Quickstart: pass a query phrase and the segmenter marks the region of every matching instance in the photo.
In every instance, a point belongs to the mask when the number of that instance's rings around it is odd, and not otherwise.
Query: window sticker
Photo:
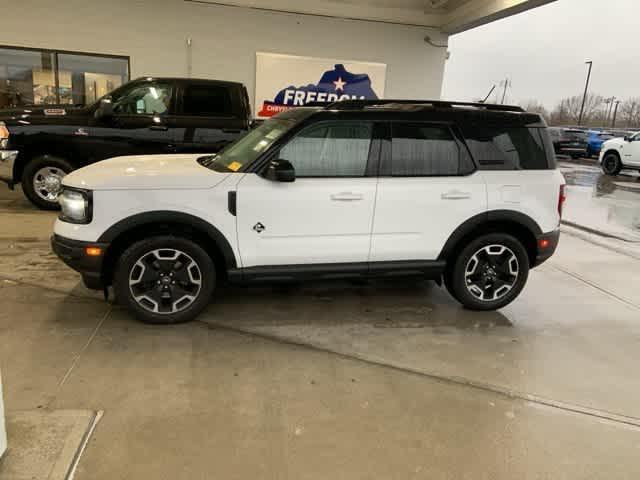
[[[242,164],[236,161],[230,163],[227,168],[235,172],[239,170],[242,166]]]

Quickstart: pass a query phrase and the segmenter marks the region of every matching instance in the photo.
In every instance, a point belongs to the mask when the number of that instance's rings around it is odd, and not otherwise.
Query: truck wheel
[[[450,280],[447,285],[453,297],[466,307],[473,310],[493,310],[501,308],[512,302],[522,290],[528,278],[529,262],[527,252],[519,241],[511,235],[499,233],[494,233],[481,236],[470,242],[460,253],[455,260],[450,273]]]
[[[22,177],[22,187],[26,196],[33,204],[41,209],[50,210],[56,210],[60,208],[57,199],[62,187],[62,180],[64,176],[74,170],[73,166],[66,160],[61,158],[48,155],[44,155],[30,160],[25,167]]]
[[[188,239],[174,236],[155,236],[135,243],[126,249],[117,262],[113,283],[116,299],[130,309],[142,322],[154,324],[172,324],[186,322],[195,318],[208,304],[216,284],[216,271],[211,257],[196,243]]]
[[[619,174],[622,168],[622,164],[620,158],[618,154],[614,152],[610,152],[605,155],[602,161],[602,169],[605,174],[614,176]]]

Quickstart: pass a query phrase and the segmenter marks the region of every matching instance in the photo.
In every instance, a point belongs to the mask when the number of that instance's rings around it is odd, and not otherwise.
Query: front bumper
[[[555,252],[559,243],[560,229],[539,235],[536,239],[537,243],[537,251],[536,258],[532,267],[536,267],[538,266],[550,258]]]
[[[14,164],[16,159],[18,155],[18,151],[12,150],[0,150],[0,181],[8,184],[11,189],[15,184],[13,173],[14,169]]]
[[[51,238],[52,251],[70,267],[80,273],[87,288],[99,290],[103,288],[102,271],[104,255],[109,245],[108,243],[87,242],[71,239],[54,234]],[[97,247],[101,249],[102,254],[97,256],[91,256],[86,253],[88,247]]]

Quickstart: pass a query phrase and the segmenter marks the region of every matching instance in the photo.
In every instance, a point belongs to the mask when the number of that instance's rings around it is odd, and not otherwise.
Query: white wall
[[[131,57],[131,78],[145,75],[166,76],[187,76],[187,38],[192,37],[192,76],[240,81],[246,84],[253,102],[255,83],[255,51],[262,51],[353,60],[381,62],[388,64],[386,98],[440,98],[446,49],[433,47],[423,41],[427,33],[436,43],[445,44],[448,38],[437,30],[428,28],[265,11],[236,7],[202,4],[177,0],[112,0],[105,2],[86,0],[65,0],[61,2],[46,0],[3,1],[0,45],[21,46],[126,55]]]

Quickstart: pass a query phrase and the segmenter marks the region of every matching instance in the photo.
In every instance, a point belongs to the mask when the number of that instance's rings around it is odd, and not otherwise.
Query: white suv
[[[66,176],[52,243],[54,251],[68,264],[81,273],[87,287],[99,289],[112,285],[118,300],[128,306],[143,321],[169,324],[192,319],[206,306],[216,285],[223,281],[242,283],[352,278],[412,276],[443,281],[453,297],[470,309],[487,310],[501,308],[516,298],[526,283],[529,270],[551,256],[557,247],[565,180],[556,168],[553,148],[542,119],[517,107],[426,101],[346,101],[323,107],[306,107],[280,114],[255,129],[217,155],[156,155],[114,158],[80,169]]]
[[[599,161],[604,173],[608,175],[616,175],[624,168],[629,168],[640,169],[640,132],[621,138],[614,138],[603,143],[600,154]]]

